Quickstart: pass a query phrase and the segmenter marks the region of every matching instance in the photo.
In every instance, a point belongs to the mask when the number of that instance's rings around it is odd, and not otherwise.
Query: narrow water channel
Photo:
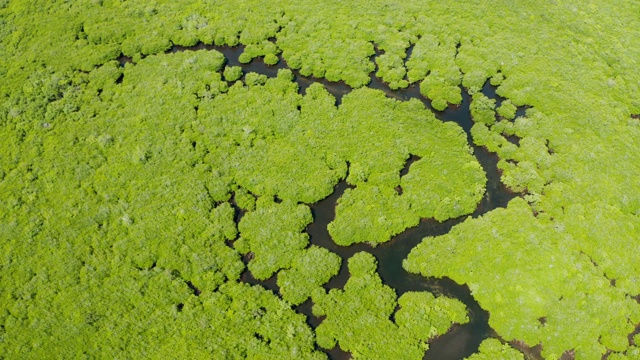
[[[425,291],[458,299],[467,306],[470,322],[464,325],[456,325],[447,333],[431,341],[429,350],[425,354],[425,359],[451,360],[463,359],[476,352],[480,343],[495,332],[488,325],[489,314],[475,301],[466,285],[460,285],[449,279],[427,278],[406,272],[402,266],[402,262],[413,248],[425,237],[443,235],[449,232],[453,226],[465,220],[468,215],[440,223],[432,219],[424,219],[417,225],[392,238],[389,242],[373,247],[367,244],[356,244],[346,247],[335,245],[328,232],[327,225],[334,219],[336,203],[349,186],[343,179],[329,197],[311,205],[314,221],[306,229],[312,244],[323,247],[339,255],[342,259],[341,271],[325,285],[325,289],[342,288],[349,278],[347,260],[356,252],[367,251],[378,259],[378,271],[384,284],[394,288],[398,296],[410,291]],[[519,194],[512,192],[501,183],[497,155],[473,144],[470,131],[473,124],[469,110],[471,96],[463,89],[463,100],[460,105],[452,106],[441,112],[433,110],[429,101],[420,94],[419,85],[414,84],[404,89],[390,90],[388,86],[372,74],[369,87],[381,90],[389,97],[404,101],[414,98],[423,102],[440,120],[456,122],[466,132],[469,145],[487,175],[486,194],[470,217],[478,217],[496,208],[506,207],[507,203]],[[229,65],[242,67],[244,73],[253,72],[272,77],[277,75],[278,70],[288,68],[284,60],[273,66],[266,65],[261,59],[254,59],[250,64],[241,64],[238,59],[244,47],[224,47],[200,44],[192,47],[174,46],[169,52],[191,51],[205,49],[219,51],[225,56]],[[336,99],[336,105],[340,104],[343,96],[353,90],[343,82],[336,83],[321,79],[301,76],[298,71],[292,70],[302,95],[312,83],[321,83]],[[262,286],[280,295],[275,276],[265,281],[257,281],[248,270],[242,276],[242,281]],[[312,314],[312,302],[308,300],[294,309],[306,315],[308,324],[314,329],[322,322]],[[337,347],[331,350],[318,349],[326,352],[330,359],[348,359],[351,355]],[[503,99],[496,95],[495,88],[487,83],[482,90],[484,94],[500,103]],[[415,158],[411,158],[403,170],[405,175]],[[122,65],[132,60],[122,56],[118,59]],[[524,108],[518,108],[518,115],[523,115]],[[237,209],[237,223],[241,215]]]

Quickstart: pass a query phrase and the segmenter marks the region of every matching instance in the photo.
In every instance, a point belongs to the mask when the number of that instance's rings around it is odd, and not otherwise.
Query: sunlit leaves
[[[307,327],[304,316],[293,312],[287,303],[273,296],[271,292],[265,290],[258,286],[250,286],[246,284],[229,283],[224,285],[219,292],[203,295],[201,301],[193,301],[186,304],[179,317],[183,323],[182,328],[189,334],[186,338],[194,338],[193,342],[203,344],[195,348],[203,347],[211,352],[209,356],[234,359],[253,358],[267,359],[276,358],[325,359],[324,354],[314,351],[314,337],[312,331]],[[190,327],[186,324],[197,325]]]
[[[409,227],[417,225],[420,217],[410,211],[410,203],[399,196],[394,188],[362,184],[352,191],[348,189],[340,199],[337,209],[336,220],[329,225],[328,229],[337,244],[345,246],[355,243],[368,242],[374,244],[387,241],[394,235]]]
[[[417,161],[412,165],[408,174],[401,179],[401,186],[403,190],[402,196],[407,198],[411,206],[412,211],[423,218],[434,218],[439,221],[457,217],[472,212],[484,194],[485,173],[479,164],[461,149],[447,149],[447,156],[431,154]]]
[[[254,277],[258,279],[267,279],[280,269],[291,267],[295,259],[301,256],[308,243],[308,235],[300,232],[313,220],[309,208],[304,205],[298,205],[288,201],[278,204],[262,198],[257,202],[257,210],[245,215],[238,226],[242,237],[239,241],[248,243],[246,247],[243,245],[241,252],[252,251],[253,257],[248,266]]]
[[[478,92],[473,95],[472,100],[470,107],[470,111],[474,122],[478,123],[482,123],[486,125],[491,125],[495,123],[495,99],[490,99],[482,93]]]
[[[403,59],[397,54],[389,54],[385,53],[376,58],[376,62],[378,66],[377,76],[389,84],[390,88],[394,90],[407,87],[409,84],[407,80],[405,80],[406,71],[404,67]]]
[[[312,203],[327,196],[346,170],[344,164],[332,163],[327,160],[327,153],[331,151],[330,147],[317,149],[314,138],[307,135],[314,132],[319,136],[322,130],[314,127],[323,125],[328,119],[312,119],[302,117],[298,107],[303,98],[297,93],[297,86],[292,80],[292,73],[288,71],[279,71],[278,78],[268,79],[263,75],[250,73],[245,76],[246,87],[239,83],[230,88],[227,94],[202,103],[199,114],[199,122],[194,139],[202,138],[210,152],[209,158],[214,166],[234,176],[236,182],[257,196],[278,196],[279,198]],[[319,139],[324,142],[329,140]]]
[[[444,298],[435,298],[429,293],[414,292],[403,295],[398,302],[400,308],[395,315],[395,323],[389,319],[396,306],[396,295],[393,289],[383,284],[376,272],[376,260],[371,254],[360,252],[349,259],[349,269],[351,276],[343,290],[334,289],[325,294],[324,289],[317,289],[312,296],[314,304],[313,311],[316,316],[327,316],[316,330],[318,344],[325,348],[332,348],[338,343],[342,349],[351,352],[354,358],[373,359],[422,359],[428,346],[425,341],[447,331],[453,323],[464,323],[468,321],[464,305],[456,300]]]
[[[398,326],[407,330],[414,338],[426,340],[433,337],[446,333],[450,328],[452,323],[463,324],[469,321],[464,304],[457,300],[445,297],[441,297],[435,298],[430,292],[407,292],[400,297],[398,301],[400,308],[395,315],[395,321]]]
[[[225,81],[232,82],[238,80],[242,77],[243,73],[243,71],[241,67],[237,66],[226,66],[223,73]]]
[[[348,190],[339,201],[336,211],[336,219],[328,226],[334,241],[342,245],[363,242],[377,243],[386,241],[408,227],[415,226],[421,218],[435,218],[441,221],[472,212],[484,193],[485,176],[483,170],[469,152],[465,137],[458,125],[439,123],[420,103],[413,101],[404,103],[382,97],[382,93],[365,89],[357,90],[346,96],[337,114],[343,116],[336,129],[352,133],[336,145],[336,150],[350,162],[348,181],[357,187],[353,190]],[[410,154],[424,157],[412,165],[408,174],[400,178],[399,173]]]
[[[524,355],[516,350],[505,344],[503,344],[497,339],[490,338],[483,341],[480,345],[478,353],[474,354],[466,359],[471,360],[492,360],[496,359],[507,360],[524,360]]]
[[[431,241],[440,256],[428,266],[450,266],[438,274],[468,282],[500,335],[520,338],[533,345],[540,340],[549,358],[575,347],[577,357],[599,357],[605,347],[616,351],[609,357],[637,357],[637,348],[622,349],[638,308],[628,297],[638,295],[637,268],[631,255],[637,247],[637,217],[640,212],[639,158],[638,43],[637,3],[627,2],[592,4],[559,1],[549,5],[477,3],[463,8],[449,2],[279,2],[276,6],[259,1],[175,3],[102,1],[56,2],[1,1],[0,40],[0,205],[2,252],[1,352],[23,358],[27,348],[33,356],[100,357],[99,349],[115,357],[157,357],[180,353],[195,356],[302,358],[312,346],[308,329],[304,347],[274,351],[280,340],[228,321],[252,306],[241,301],[269,302],[244,292],[209,304],[227,315],[210,322],[206,316],[174,320],[190,311],[202,314],[186,281],[191,281],[204,299],[243,270],[237,253],[224,243],[236,237],[232,208],[226,204],[233,190],[240,207],[253,212],[255,196],[310,204],[328,195],[350,167],[348,181],[357,187],[343,197],[333,229],[359,241],[381,241],[424,215],[443,219],[471,212],[484,181],[472,157],[465,155],[465,137],[433,122],[416,103],[393,104],[374,93],[351,94],[338,111],[335,100],[317,85],[300,97],[288,74],[275,81],[256,74],[247,76],[245,84],[229,85],[243,75],[236,67],[220,75],[223,59],[216,51],[161,55],[173,46],[194,44],[247,45],[242,62],[261,56],[268,65],[282,59],[301,73],[363,87],[376,67],[371,56],[379,49],[378,74],[394,88],[417,82],[438,111],[461,101],[459,83],[477,93],[488,78],[504,99],[494,114],[474,98],[473,142],[499,154],[504,182],[513,189],[525,191],[537,218],[512,210],[490,215],[490,226],[477,219],[458,233]],[[422,157],[402,179],[398,174],[410,154]],[[115,60],[122,53],[134,59],[123,68]],[[523,116],[516,116],[514,106],[534,106]],[[263,323],[273,326],[289,321],[276,316]],[[506,140],[505,134],[519,137],[519,146]],[[288,334],[299,330],[295,326],[276,330]],[[408,207],[421,213],[397,215]],[[547,314],[544,326],[535,316]]]
[[[292,268],[279,272],[277,282],[283,298],[293,304],[299,304],[303,302],[311,295],[312,291],[328,282],[332,277],[336,275],[340,269],[341,260],[339,256],[323,248],[315,246],[311,246],[292,262]]]
[[[637,303],[626,295],[624,290],[611,285],[593,260],[580,251],[582,237],[573,238],[562,226],[555,226],[550,222],[536,219],[526,203],[518,199],[511,202],[506,210],[497,210],[479,219],[469,219],[446,235],[436,238],[428,238],[411,252],[404,265],[409,271],[421,273],[426,276],[448,276],[457,282],[468,283],[474,297],[491,315],[488,323],[507,340],[519,339],[531,346],[542,342],[544,357],[557,358],[566,350],[576,349],[576,353],[585,358],[600,357],[607,348],[624,349],[624,339],[640,319]],[[586,329],[577,324],[597,324]],[[491,269],[490,272],[478,269]]]
[[[497,109],[497,114],[503,118],[508,119],[510,120],[514,118],[516,113],[517,108],[516,107],[510,100],[506,100],[502,102],[502,104]]]

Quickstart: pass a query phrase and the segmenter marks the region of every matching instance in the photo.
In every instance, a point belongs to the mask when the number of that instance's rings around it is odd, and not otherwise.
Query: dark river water
[[[451,219],[441,223],[431,219],[424,219],[417,225],[392,238],[389,242],[372,247],[367,244],[356,244],[346,247],[335,245],[327,230],[327,225],[334,219],[336,203],[349,185],[345,181],[341,181],[330,196],[310,206],[315,220],[306,229],[312,244],[323,247],[339,255],[343,259],[340,272],[325,285],[325,289],[342,288],[349,278],[347,260],[354,254],[363,250],[372,254],[378,259],[378,271],[384,283],[394,289],[399,297],[407,291],[425,291],[458,299],[467,306],[470,322],[464,325],[454,325],[449,332],[431,341],[429,350],[425,354],[425,359],[451,360],[463,359],[476,352],[481,341],[496,334],[488,325],[489,314],[483,310],[471,295],[468,287],[447,279],[428,278],[406,272],[402,266],[402,262],[413,248],[428,236],[438,236],[448,233],[453,226],[465,220],[467,216]],[[467,134],[469,144],[487,176],[486,193],[473,214],[469,216],[478,217],[496,208],[506,207],[507,203],[518,194],[507,189],[500,181],[500,173],[497,167],[498,157],[484,148],[473,145],[470,130],[473,124],[469,113],[470,96],[464,89],[462,104],[439,111],[433,109],[429,101],[420,94],[418,83],[404,89],[392,90],[372,73],[369,87],[383,91],[388,97],[404,101],[414,98],[423,102],[426,107],[432,110],[437,118],[443,121],[453,121],[460,125]],[[254,72],[275,78],[279,69],[288,68],[284,60],[273,66],[266,65],[261,59],[254,59],[250,64],[241,64],[238,59],[244,47],[222,47],[200,44],[189,48],[175,46],[168,52],[178,52],[205,49],[216,50],[224,54],[229,65],[242,67],[245,73]],[[302,95],[312,83],[321,83],[336,99],[336,103],[340,104],[343,96],[353,89],[342,82],[335,83],[322,79],[301,76],[297,71],[292,70]],[[253,284],[259,284],[279,295],[279,289],[276,283],[276,275],[265,281],[255,280],[249,271],[245,271],[241,280]],[[308,300],[294,309],[306,315],[308,324],[315,329],[321,322],[311,311],[313,304]],[[337,347],[331,350],[318,349],[328,354],[331,359],[349,359],[350,354]],[[487,83],[482,90],[485,95],[496,100],[497,106],[504,100],[496,95],[496,88]],[[403,174],[407,173],[410,165],[417,158],[413,157],[406,164]],[[122,56],[118,59],[122,65],[132,59]],[[511,136],[508,140],[517,144],[520,139]],[[524,108],[520,107],[517,116],[524,115]],[[528,356],[536,357],[536,351],[528,352]],[[523,350],[528,350],[516,344],[511,344]],[[238,209],[237,222],[242,215]]]

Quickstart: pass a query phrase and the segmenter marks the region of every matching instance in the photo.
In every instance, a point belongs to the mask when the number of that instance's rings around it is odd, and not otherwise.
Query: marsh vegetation
[[[59,2],[0,0],[0,306],[0,358],[107,357],[325,358],[342,350],[357,358],[420,358],[452,329],[474,329],[480,332],[456,358],[523,358],[523,354],[551,359],[638,358],[640,268],[633,255],[639,251],[640,207],[640,123],[638,6],[634,1],[603,4],[555,1],[544,6],[519,2],[459,4],[381,1],[268,3],[253,1],[205,3],[93,1]]]

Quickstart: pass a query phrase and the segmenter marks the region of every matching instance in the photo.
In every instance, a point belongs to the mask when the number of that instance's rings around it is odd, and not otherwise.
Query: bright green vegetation
[[[633,360],[640,359],[640,348],[635,347],[631,347],[624,353],[613,353],[609,355],[607,359],[614,360]]]
[[[400,307],[395,314],[395,322],[401,329],[405,329],[410,332],[409,337],[416,339],[423,339],[435,337],[446,333],[453,323],[460,324],[464,324],[469,321],[464,305],[458,300],[442,297],[435,298],[430,292],[407,292],[398,299],[398,304]]]
[[[436,238],[427,238],[412,251],[405,263],[407,270],[429,276],[448,276],[457,282],[469,284],[472,294],[490,314],[489,324],[505,339],[519,339],[529,344],[544,343],[542,354],[547,358],[558,358],[568,347],[575,350],[577,357],[597,358],[606,348],[622,352],[628,345],[627,336],[640,321],[640,309],[636,301],[624,294],[636,291],[637,282],[627,278],[637,276],[636,264],[626,255],[629,248],[623,244],[634,242],[635,238],[625,238],[623,229],[610,235],[617,239],[620,245],[615,246],[599,244],[597,253],[589,250],[589,244],[604,236],[596,231],[611,214],[600,212],[597,220],[576,216],[584,221],[572,224],[536,218],[524,200],[518,199],[511,201],[508,208],[495,210],[481,218],[466,221],[446,235]],[[615,286],[611,286],[608,277],[621,279]],[[575,325],[582,322],[598,325],[586,327]],[[612,273],[610,268],[615,268],[618,272]],[[617,219],[624,215],[617,213]]]
[[[153,55],[121,68],[112,60],[88,71],[56,70],[53,64],[30,73],[18,70],[11,78],[16,88],[3,88],[2,119],[2,240],[2,353],[15,354],[83,353],[131,356],[182,354],[197,348],[205,354],[270,358],[313,357],[314,334],[290,306],[301,303],[339,271],[340,257],[324,249],[308,246],[308,236],[302,231],[313,220],[308,205],[329,195],[338,181],[347,175],[347,162],[367,166],[367,177],[351,181],[365,188],[371,183],[391,190],[402,182],[398,174],[411,152],[429,157],[424,145],[409,145],[423,126],[433,131],[424,141],[439,142],[455,164],[455,155],[461,153],[461,162],[478,170],[458,127],[437,122],[419,102],[402,103],[384,98],[381,92],[363,89],[350,95],[339,109],[333,97],[320,85],[311,86],[304,97],[299,94],[290,71],[281,71],[275,79],[252,73],[246,74],[244,82],[234,81],[242,72],[224,65],[225,58],[215,50]],[[252,253],[247,267],[258,280],[277,275],[283,301],[259,288],[237,284],[244,267],[239,255]],[[426,194],[438,201],[456,195],[445,177]],[[238,206],[249,211],[238,225],[233,222],[232,194]],[[374,129],[381,138],[364,153],[361,145]],[[449,211],[470,211],[478,200],[471,196],[459,201],[465,209],[454,207]],[[357,109],[377,107],[387,113],[380,117]],[[484,176],[480,170],[474,184],[481,196]],[[171,336],[177,344],[158,346],[157,340]],[[398,151],[395,136],[407,144]],[[385,135],[385,130],[397,126],[399,130]],[[421,115],[415,120],[408,121],[414,112]]]
[[[337,255],[323,248],[312,246],[301,255],[294,260],[290,269],[281,271],[278,276],[277,283],[283,298],[293,304],[299,304],[305,301],[315,289],[326,283],[340,271],[341,258]]]
[[[497,110],[497,114],[503,118],[508,120],[512,120],[515,117],[517,109],[515,105],[509,100],[508,99],[504,101],[503,101],[501,105],[495,110]]]
[[[336,137],[346,133],[353,136],[343,136],[333,149],[350,162],[348,182],[357,186],[354,190],[348,189],[339,201],[334,222],[329,225],[329,231],[336,244],[345,245],[361,242],[377,243],[386,241],[408,227],[417,225],[420,218],[435,218],[440,221],[471,213],[484,194],[485,175],[480,165],[470,152],[465,135],[456,124],[439,122],[418,101],[400,102],[386,98],[380,92],[364,89],[355,91],[346,96],[337,114]],[[408,174],[401,178],[400,172],[411,153],[422,158],[411,165]],[[397,190],[398,186],[403,190],[401,196]]]
[[[257,210],[249,213],[243,217],[238,226],[242,237],[233,246],[242,253],[253,253],[253,258],[247,267],[256,279],[264,280],[269,278],[280,269],[290,267],[291,263],[297,258],[308,245],[308,235],[302,232],[307,225],[313,221],[309,207],[301,204],[297,205],[289,201],[278,204],[268,201],[264,201],[262,197],[257,204]]]
[[[344,195],[337,209],[336,219],[330,226],[330,232],[337,244],[346,245],[358,242],[385,242],[408,227],[416,225],[421,217],[443,220],[472,212],[484,193],[485,174],[470,152],[465,135],[456,124],[439,122],[419,101],[400,102],[385,97],[382,92],[363,88],[348,94],[339,108],[334,107],[335,100],[323,87],[315,84],[308,89],[305,98],[298,94],[296,84],[291,81],[291,71],[280,71],[277,78],[269,79],[250,73],[246,75],[247,86],[238,83],[230,87],[226,93],[200,103],[198,123],[194,128],[209,149],[217,147],[221,156],[207,155],[217,169],[234,177],[235,183],[260,196],[277,196],[282,199],[312,203],[330,194],[338,180],[344,177],[350,164],[348,181],[357,187]],[[413,171],[401,179],[399,174],[410,154],[424,157],[412,166]],[[407,190],[401,195],[394,189],[399,186]]]
[[[248,211],[254,211],[256,207],[256,198],[245,189],[239,187],[234,193],[234,199],[236,204],[241,210]]]
[[[466,359],[471,360],[524,360],[523,354],[512,348],[508,345],[502,344],[499,340],[490,338],[483,341],[480,345],[478,353],[474,354]]]
[[[317,84],[300,96],[288,70],[273,79],[246,73],[224,67],[224,58],[213,50],[164,55],[173,44],[246,45],[242,63],[261,56],[268,65],[282,60],[301,73],[363,87],[373,70],[394,88],[417,83],[436,109],[461,102],[460,84],[474,94],[473,141],[499,154],[504,184],[527,195],[505,208],[465,222],[443,237],[429,238],[410,255],[405,267],[428,276],[447,276],[469,285],[481,306],[490,312],[490,323],[503,339],[542,345],[545,358],[554,359],[573,348],[577,359],[598,358],[610,348],[613,358],[638,358],[637,349],[627,339],[639,317],[640,271],[632,256],[640,250],[640,120],[640,74],[637,70],[640,42],[637,2],[556,1],[545,4],[517,1],[459,3],[411,1],[258,1],[196,2],[0,0],[0,354],[23,358],[100,356],[115,357],[207,357],[223,354],[261,358],[313,357],[314,335],[291,308],[335,273],[335,257],[307,244],[301,224],[310,222],[307,205],[326,197],[343,177],[356,186],[342,197],[331,232],[338,243],[383,242],[424,216],[441,220],[470,213],[483,192],[484,178],[458,126],[438,123],[417,101],[399,102],[383,98],[382,93],[365,89],[351,92],[337,108],[333,97]],[[245,268],[239,254],[246,250],[255,254],[250,267],[277,274],[284,300],[269,292],[237,282]],[[228,246],[239,235],[230,201],[233,194],[239,207],[271,217],[261,221],[279,236],[240,229],[241,242]],[[271,265],[259,239],[276,243],[281,239],[296,243]],[[498,108],[477,93],[488,79],[507,100]],[[387,316],[371,338],[402,325],[391,322],[384,304]],[[410,155],[421,156],[405,177],[398,175]],[[309,257],[327,258],[326,267],[309,269]],[[135,61],[121,69],[115,60],[122,53]],[[295,209],[290,216],[267,212],[270,207]],[[514,106],[530,106],[525,116],[515,116]],[[506,141],[508,134],[521,138],[519,146]],[[328,315],[337,320],[349,312],[345,309]],[[333,341],[342,341],[348,334],[339,330]],[[364,280],[377,287],[374,275]],[[377,48],[383,54],[370,61]]]
[[[275,358],[326,359],[325,355],[314,350],[314,334],[306,325],[304,316],[291,311],[289,304],[277,298],[270,292],[259,287],[242,284],[229,284],[223,286],[218,293],[212,293],[200,302],[186,303],[184,307],[185,319],[189,332],[187,336],[167,336],[172,340],[183,346],[186,355],[192,357],[191,347],[205,347],[209,352],[203,352],[202,355],[234,359],[271,359]],[[179,343],[186,340],[190,340],[190,348]],[[158,355],[166,354],[169,347],[160,350]],[[209,328],[212,333],[202,330]],[[172,348],[171,354],[175,355]]]
[[[181,321],[176,329],[184,336],[170,335],[155,339],[144,339],[144,341],[152,340],[147,354],[140,352],[141,356],[163,357],[169,354],[183,356],[187,359],[195,354],[204,357],[219,357],[231,359],[243,359],[250,358],[259,359],[280,358],[325,359],[325,355],[314,350],[314,335],[305,322],[305,317],[292,311],[287,303],[277,298],[270,292],[256,286],[235,283],[222,285],[219,292],[202,295],[198,298],[192,297],[184,305],[179,315]],[[151,330],[157,334],[163,334],[166,330],[166,324],[159,324],[157,328]],[[134,349],[139,350],[140,344],[130,339],[126,339]],[[170,317],[162,320],[171,323],[176,321]],[[96,355],[106,353],[97,351]],[[123,355],[130,355],[127,350]],[[112,345],[119,346],[117,341]],[[158,348],[152,349],[155,344]],[[120,341],[124,339],[114,339]]]
[[[286,269],[279,273],[277,281],[284,299],[296,305],[305,301],[310,295],[313,289],[326,283],[339,272],[341,260],[339,256],[325,249],[313,246],[307,249],[309,236],[301,231],[313,220],[309,209],[306,205],[298,204],[288,201],[278,204],[264,198],[258,200],[256,210],[244,216],[238,226],[241,238],[234,243],[234,247],[243,254],[252,253],[252,258],[248,263],[248,268],[256,279],[263,280],[268,279],[281,269]]]
[[[332,139],[315,139],[322,134],[313,135],[316,128],[326,124],[327,119],[317,118],[311,114],[307,116],[307,108],[316,106],[316,101],[332,101],[330,95],[320,86],[321,99],[303,99],[298,93],[290,71],[280,71],[278,77],[267,80],[266,76],[250,73],[246,75],[247,87],[238,82],[231,86],[226,94],[201,101],[197,120],[188,127],[193,141],[201,142],[210,153],[201,155],[223,174],[228,174],[234,182],[257,196],[276,196],[280,199],[313,203],[325,197],[332,192],[335,185],[346,172],[346,163],[316,145],[316,141],[332,141]]]
[[[268,65],[274,65],[278,63],[279,59],[277,55],[280,51],[279,50],[274,43],[265,40],[259,43],[248,44],[244,51],[239,57],[239,61],[245,64],[251,62],[254,58],[259,57],[264,57],[264,62]]]
[[[479,92],[472,95],[472,101],[470,107],[470,111],[473,121],[477,124],[493,125],[496,119],[495,106],[495,100],[490,98]]]
[[[232,82],[238,80],[242,77],[243,73],[243,71],[241,67],[237,66],[226,66],[223,73],[225,81]]]
[[[316,316],[327,316],[316,330],[318,345],[329,350],[338,343],[342,349],[351,353],[354,359],[422,359],[428,346],[427,339],[446,333],[453,323],[468,323],[465,306],[457,300],[442,297],[436,298],[430,293],[418,292],[409,292],[400,297],[396,303],[397,297],[393,289],[383,284],[376,271],[376,260],[370,253],[360,252],[351,257],[348,263],[351,276],[343,290],[333,289],[326,293],[324,289],[319,288],[311,295],[314,303],[313,311]],[[395,313],[395,321],[389,320],[397,304],[401,307]]]
[[[420,38],[415,44],[413,55],[406,65],[409,70],[408,75],[409,81],[414,82],[421,80],[420,87],[421,94],[432,100],[432,106],[437,110],[444,110],[448,103],[460,104],[462,100],[461,92],[459,87],[462,77],[460,70],[452,60],[455,58],[457,52],[456,48],[459,40],[454,36],[446,35],[442,37],[426,35]]]
[[[29,81],[16,89],[4,104],[12,110],[3,113],[2,213],[1,304],[2,338],[0,352],[9,357],[45,358],[57,353],[60,357],[96,356],[125,357],[210,356],[283,358],[320,356],[314,350],[314,337],[303,316],[291,311],[290,305],[262,289],[236,283],[244,267],[239,254],[225,243],[238,235],[232,207],[226,202],[230,198],[228,182],[210,164],[202,163],[202,149],[193,145],[184,130],[196,117],[197,93],[224,91],[219,72],[224,59],[218,52],[202,52],[146,58],[135,66],[126,66],[123,84],[115,84],[122,71],[110,62],[88,74],[57,74],[44,70],[31,75]]]
[[[404,59],[397,54],[385,53],[376,58],[376,62],[378,69],[376,75],[389,85],[390,89],[396,90],[399,88],[406,88],[409,84],[405,78],[406,74],[406,70],[403,63]]]

